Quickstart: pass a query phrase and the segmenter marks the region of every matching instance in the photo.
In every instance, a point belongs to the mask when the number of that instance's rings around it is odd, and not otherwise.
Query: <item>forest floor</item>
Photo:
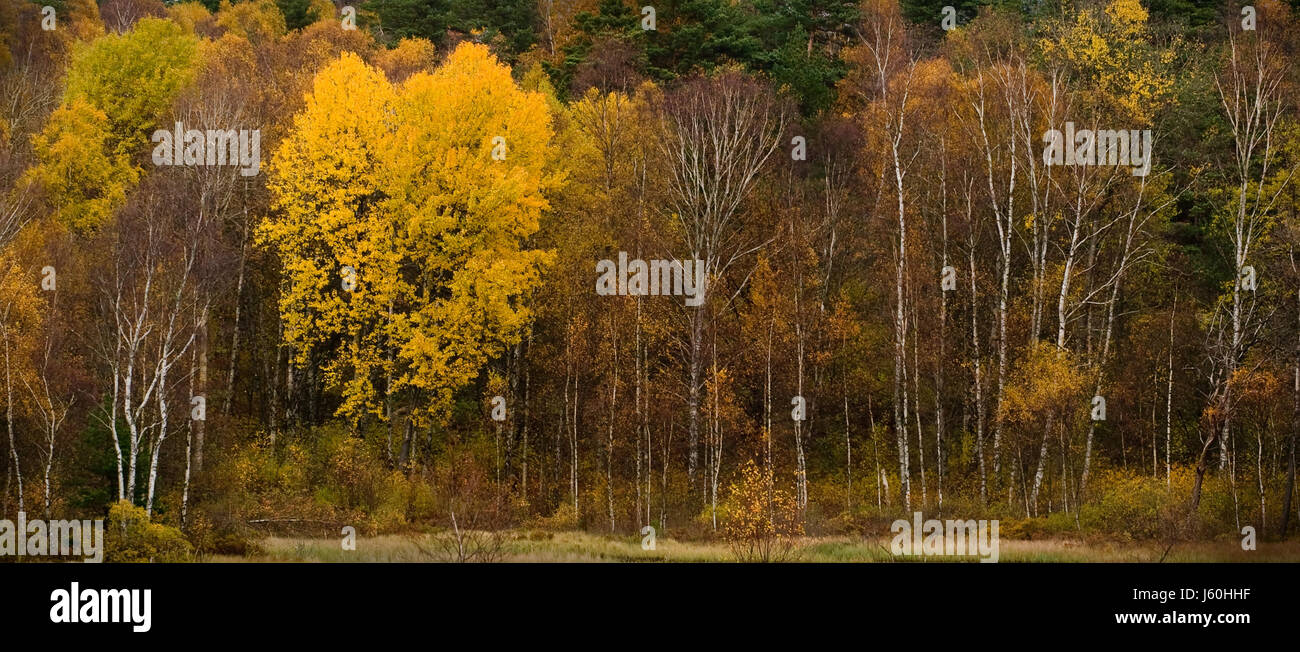
[[[502,537],[498,545],[485,537],[489,548],[496,551],[491,560],[509,562],[735,562],[731,548],[724,541],[682,541],[659,537],[655,550],[642,550],[640,537],[619,537],[581,532],[554,533],[520,529]],[[1166,545],[1154,542],[1089,542],[1061,539],[1027,541],[1002,539],[999,543],[999,562],[1067,562],[1159,562],[1163,556],[1165,562],[1300,562],[1300,540],[1281,543],[1261,542],[1255,551],[1242,551],[1239,541],[1177,543],[1165,556]],[[454,561],[454,554],[426,535],[387,535],[357,538],[354,550],[343,550],[341,538],[268,537],[259,541],[260,550],[247,556],[215,555],[203,559],[215,562],[423,562]],[[889,538],[810,537],[799,539],[789,561],[808,562],[920,562],[975,561],[974,557],[960,558],[929,557],[895,558],[889,553]]]

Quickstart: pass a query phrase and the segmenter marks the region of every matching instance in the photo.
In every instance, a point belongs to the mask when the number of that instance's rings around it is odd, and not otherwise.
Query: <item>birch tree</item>
[[[706,287],[720,286],[728,271],[764,243],[739,227],[734,220],[763,168],[783,139],[789,110],[765,85],[738,72],[728,71],[711,78],[693,79],[664,95],[658,108],[662,133],[659,152],[666,165],[664,185],[668,211],[676,222],[687,254],[704,264]],[[688,478],[693,486],[698,466],[706,330],[712,298],[708,290],[699,308],[688,308],[685,362],[688,418]]]

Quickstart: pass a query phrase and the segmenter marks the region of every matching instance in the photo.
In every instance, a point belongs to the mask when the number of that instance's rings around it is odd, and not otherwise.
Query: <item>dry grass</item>
[[[514,531],[505,543],[501,562],[728,562],[733,560],[729,547],[723,541],[682,541],[659,537],[655,551],[642,551],[639,537],[610,537],[581,532],[552,533],[535,530]],[[424,553],[409,537],[393,535],[357,539],[356,551],[342,551],[339,539],[271,537],[261,541],[262,553],[252,557],[216,556],[212,562],[419,562],[440,561]],[[1157,543],[1086,543],[1079,541],[1056,539],[1031,541],[1003,540],[999,542],[999,561],[1003,563],[1158,562],[1166,549]],[[922,562],[971,561],[975,558],[894,558],[888,553],[889,539],[862,540],[843,537],[801,538],[795,561],[810,562]],[[1182,543],[1170,550],[1165,562],[1300,562],[1300,542],[1260,543],[1256,551],[1242,551],[1237,541]]]

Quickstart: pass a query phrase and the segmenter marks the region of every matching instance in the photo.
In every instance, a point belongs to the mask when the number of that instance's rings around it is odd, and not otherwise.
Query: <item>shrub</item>
[[[741,468],[739,482],[730,484],[728,496],[723,506],[724,534],[737,561],[784,561],[792,556],[795,548],[794,537],[803,536],[803,528],[794,498],[787,491],[775,489],[771,474],[761,469],[751,459]]]
[[[192,553],[191,546],[180,531],[174,528],[152,522],[144,509],[125,501],[119,501],[110,508],[105,535],[105,560],[109,562],[127,563],[138,562],[158,562],[169,563],[189,561]]]
[[[550,532],[560,532],[578,529],[579,521],[577,510],[571,502],[562,501],[550,516],[538,516],[530,521],[529,526]]]
[[[1123,540],[1151,540],[1168,538],[1185,518],[1186,499],[1190,492],[1190,486],[1185,473],[1179,472],[1168,485],[1164,479],[1122,470],[1105,469],[1098,473],[1096,483],[1089,489],[1095,496],[1093,501],[1085,504],[1080,512],[1080,523],[1086,529]]]

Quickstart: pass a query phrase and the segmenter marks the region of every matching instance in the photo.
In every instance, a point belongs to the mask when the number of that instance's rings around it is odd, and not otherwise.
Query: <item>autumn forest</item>
[[[351,530],[382,560],[872,560],[895,518],[999,519],[1003,540],[1043,542],[1048,560],[1074,560],[1054,542],[1110,543],[1177,559],[1235,559],[1247,529],[1282,559],[1299,559],[1295,468],[1300,392],[1300,9],[1283,0],[1242,5],[1211,0],[500,0],[0,0],[0,445],[3,518],[107,518],[109,561],[349,558],[337,541]]]

